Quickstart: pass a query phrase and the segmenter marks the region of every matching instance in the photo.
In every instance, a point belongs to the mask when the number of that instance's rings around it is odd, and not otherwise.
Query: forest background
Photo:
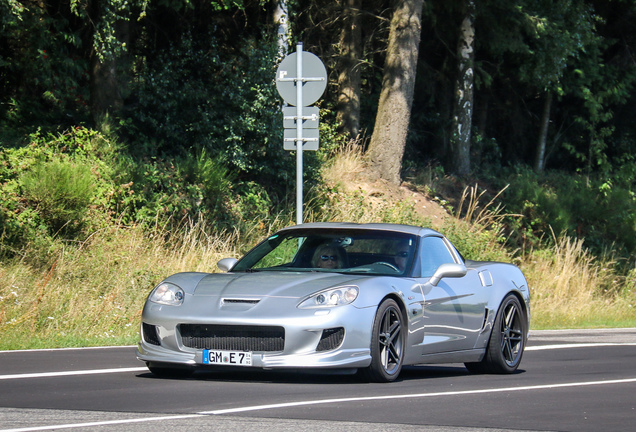
[[[533,294],[533,328],[636,326],[636,192],[636,99],[633,91],[636,78],[636,0],[299,0],[279,2],[252,0],[0,0],[0,333],[0,349],[127,343],[134,342],[143,300],[159,279],[179,270],[213,271],[219,257],[238,256],[271,231],[294,222],[295,154],[283,150],[281,103],[273,82],[277,63],[298,42],[325,62],[329,77],[327,92],[320,102],[321,149],[305,153],[306,220],[381,221],[433,226],[448,235],[468,258],[513,261],[527,274]]]

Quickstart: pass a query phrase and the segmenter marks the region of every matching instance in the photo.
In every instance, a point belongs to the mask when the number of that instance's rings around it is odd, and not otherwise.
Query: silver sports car
[[[181,273],[170,276],[152,290],[143,309],[138,357],[157,376],[185,376],[198,369],[245,368],[346,371],[359,372],[366,380],[384,382],[395,381],[404,365],[463,362],[470,372],[511,373],[518,369],[527,339],[530,313],[529,290],[523,273],[512,264],[466,260],[442,234],[427,228],[389,224],[311,223],[285,228],[264,240],[239,260],[231,258],[222,259],[217,265],[224,273]]]

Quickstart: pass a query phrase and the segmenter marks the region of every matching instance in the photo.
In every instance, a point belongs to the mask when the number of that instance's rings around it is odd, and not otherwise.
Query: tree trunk
[[[361,0],[346,0],[343,15],[343,24],[340,39],[340,54],[338,84],[339,89],[337,111],[337,119],[340,125],[340,132],[349,136],[353,140],[358,136],[360,124],[360,94],[361,82],[360,61],[362,48],[361,43],[361,32],[359,16],[359,12],[361,5]]]
[[[95,125],[98,130],[105,132],[109,130],[113,115],[120,111],[123,106],[123,100],[121,96],[116,72],[118,63],[114,60],[101,61],[97,55],[93,54],[91,57],[91,65],[90,88],[91,114]]]
[[[279,55],[281,59],[286,56],[290,45],[290,37],[288,19],[288,15],[287,0],[274,0],[275,5],[273,14],[274,22],[277,26],[277,40],[279,52]]]
[[[534,167],[535,172],[542,172],[545,167],[545,156],[547,144],[547,140],[550,117],[552,98],[552,92],[546,92],[541,122],[538,142],[536,154],[535,156]]]
[[[128,51],[117,56],[113,55],[100,58],[94,46],[90,58],[91,63],[90,72],[90,103],[91,115],[97,129],[103,132],[109,132],[113,118],[122,110],[124,103],[124,97],[128,84],[128,76],[126,72],[129,60]],[[130,20],[119,20],[115,26],[116,40],[130,47]],[[96,16],[101,18],[99,11]]]
[[[475,14],[475,5],[474,0],[466,0],[465,7],[465,14],[460,29],[460,35],[458,45],[458,58],[459,74],[456,84],[454,113],[452,122],[451,145],[452,169],[454,173],[465,177],[470,171],[470,153],[473,107],[474,77],[473,65],[474,61],[474,44],[475,30],[474,26]]]
[[[421,17],[423,0],[398,0],[391,22],[388,46],[384,68],[383,82],[377,112],[375,126],[366,156],[371,168],[379,177],[395,184],[399,184],[402,158],[404,153],[413,97],[417,65],[419,43],[421,31]]]

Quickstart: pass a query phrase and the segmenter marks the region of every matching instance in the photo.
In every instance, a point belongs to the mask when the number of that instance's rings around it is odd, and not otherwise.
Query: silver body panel
[[[498,308],[504,298],[511,293],[519,297],[529,322],[529,292],[525,278],[518,268],[510,264],[487,262],[465,261],[442,235],[430,229],[402,225],[374,224],[324,223],[285,228],[281,233],[304,229],[317,230],[353,229],[361,231],[398,233],[417,237],[419,246],[410,273],[398,276],[296,271],[232,272],[218,274],[196,273],[182,273],[173,275],[164,280],[181,288],[185,294],[181,305],[173,306],[147,301],[142,314],[142,323],[156,329],[156,340],[150,344],[143,326],[137,357],[148,364],[205,367],[202,363],[202,349],[183,346],[179,333],[181,324],[248,326],[280,326],[284,328],[285,340],[282,352],[252,352],[252,367],[269,369],[284,368],[312,368],[345,369],[368,367],[371,362],[371,344],[373,324],[378,307],[388,296],[396,300],[403,312],[408,327],[404,364],[479,361],[484,355]],[[430,284],[431,278],[419,265],[420,254],[426,253],[423,238],[432,236],[444,241],[454,262],[465,266],[465,275],[460,277],[442,277],[436,285]],[[342,286],[358,286],[359,294],[351,304],[313,309],[299,309],[299,304],[310,295],[326,288]],[[317,347],[324,329],[344,328],[344,336],[338,347],[318,352]]]

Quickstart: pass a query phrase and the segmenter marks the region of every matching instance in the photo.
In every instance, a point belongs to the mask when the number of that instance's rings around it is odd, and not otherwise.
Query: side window
[[[426,237],[421,239],[420,246],[421,273],[422,277],[431,277],[440,265],[446,263],[456,263],[452,255],[443,239],[438,237]]]

